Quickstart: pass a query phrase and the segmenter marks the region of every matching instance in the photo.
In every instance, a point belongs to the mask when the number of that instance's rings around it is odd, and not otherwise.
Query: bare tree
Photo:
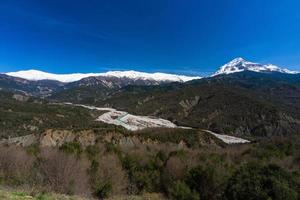
[[[53,149],[48,148],[42,150],[41,155],[42,161],[40,165],[40,168],[43,175],[44,180],[44,184],[51,190],[62,193],[77,194],[86,194],[90,193],[89,189],[90,187],[88,181],[89,181],[88,177],[87,170],[89,166],[89,162],[82,158],[79,159],[78,157]]]

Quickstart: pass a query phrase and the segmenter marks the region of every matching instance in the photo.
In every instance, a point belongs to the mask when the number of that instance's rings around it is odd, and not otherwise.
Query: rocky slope
[[[80,131],[56,129],[49,129],[39,134],[33,134],[5,139],[0,140],[0,145],[15,145],[24,147],[28,147],[36,144],[40,147],[61,147],[68,144],[78,144],[82,148],[95,145],[96,143],[111,144],[117,145],[122,148],[137,148],[143,146],[156,146],[160,144],[167,144],[176,149],[181,149],[191,147],[195,147],[206,146],[219,148],[224,146],[227,144],[216,136],[206,131],[196,130],[162,129],[150,129],[134,133],[127,132],[126,134],[119,132],[112,131],[110,132],[103,132],[102,134],[98,134],[93,130],[89,129]],[[173,134],[174,139],[165,139]],[[189,141],[188,137],[193,137],[193,141]]]

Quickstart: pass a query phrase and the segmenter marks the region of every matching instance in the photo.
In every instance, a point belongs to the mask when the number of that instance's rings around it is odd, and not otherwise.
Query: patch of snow
[[[110,77],[127,78],[139,80],[139,79],[144,80],[166,81],[179,82],[184,82],[189,81],[195,79],[199,79],[202,77],[196,76],[188,76],[172,74],[162,73],[156,72],[158,73],[149,73],[134,71],[133,70],[129,71],[110,71],[103,73],[84,73],[62,74],[57,74],[49,73],[32,69],[33,70],[28,70],[13,72],[6,73],[6,75],[22,78],[24,79],[36,81],[41,80],[54,80],[67,83],[76,81],[80,80],[84,78],[98,76]]]

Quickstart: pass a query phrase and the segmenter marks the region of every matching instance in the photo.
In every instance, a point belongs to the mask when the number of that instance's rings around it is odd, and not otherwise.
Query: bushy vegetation
[[[161,170],[162,172],[164,162],[166,158],[161,152],[159,152],[155,155],[151,156],[147,162],[145,163],[141,163],[139,162],[139,158],[132,156],[128,154],[124,155],[122,159],[123,167],[127,170],[129,178],[130,184],[129,192],[131,193],[152,192],[159,192],[161,188]]]
[[[64,143],[62,146],[58,147],[61,148],[59,149],[67,153],[79,155],[81,154],[83,150],[82,149],[80,143],[76,142],[68,142]]]
[[[76,143],[67,143],[59,148],[41,148],[34,146],[25,148],[10,146],[1,147],[0,162],[0,180],[2,185],[7,185],[14,187],[34,188],[35,192],[55,192],[69,194],[78,194],[86,196],[93,196],[100,199],[116,195],[141,195],[147,193],[162,193],[170,199],[197,200],[220,200],[226,199],[230,200],[263,199],[281,199],[298,200],[300,188],[299,137],[297,136],[281,140],[277,139],[257,141],[257,143],[245,145],[228,146],[221,148],[207,148],[197,147],[172,150],[165,148],[164,143],[157,143],[150,147],[145,145],[127,148],[111,143],[104,143],[100,141],[95,145],[83,147]]]
[[[286,171],[280,167],[276,165],[269,165],[263,166],[256,163],[251,163],[242,166],[235,172],[228,182],[227,187],[225,192],[225,196],[229,199],[235,200],[250,199],[270,199],[279,200],[283,199],[290,200],[295,200],[299,199],[300,183],[300,177],[298,173],[293,173]]]
[[[191,190],[185,183],[180,181],[176,181],[176,182],[172,184],[172,185],[169,189],[169,195],[171,199],[178,200],[199,200],[199,194],[196,192]]]
[[[95,122],[96,117],[100,115],[103,112],[89,110],[84,108],[72,106],[51,104],[48,102],[36,99],[37,100],[31,99],[25,102],[18,101],[12,98],[12,93],[0,91],[0,139],[19,136],[22,136],[30,134],[38,134],[47,129],[67,129],[72,130],[89,129],[93,129],[97,132],[101,132],[114,130],[113,126],[99,122]]]
[[[116,195],[141,195],[147,193],[161,193],[170,199],[213,200],[226,199],[230,200],[249,199],[299,199],[300,169],[300,139],[298,135],[260,139],[251,144],[228,146],[199,130],[185,129],[147,129],[133,133],[118,127],[95,123],[94,118],[100,113],[95,113],[88,110],[70,106],[52,105],[45,102],[23,102],[7,99],[4,95],[0,102],[0,128],[1,137],[24,135],[31,133],[42,133],[44,129],[52,128],[57,129],[72,129],[76,135],[76,130],[87,129],[99,136],[95,145],[83,146],[77,141],[63,143],[59,148],[47,148],[34,144],[25,148],[12,146],[0,146],[0,183],[5,186],[31,188],[38,192],[53,192],[91,196],[101,199]],[[133,145],[122,145],[117,138],[135,139],[139,140]],[[104,134],[112,135],[111,139]],[[254,108],[260,110],[260,106]]]
[[[157,129],[148,129],[142,130],[136,133],[137,134],[141,137],[146,138],[144,139],[149,139],[162,142],[163,143],[169,142],[176,143],[184,142],[188,147],[199,147],[199,132],[198,130],[190,129],[174,129],[161,128]]]

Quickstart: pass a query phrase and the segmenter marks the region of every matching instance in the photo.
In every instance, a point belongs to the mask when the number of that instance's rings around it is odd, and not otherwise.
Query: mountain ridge
[[[83,79],[92,77],[115,78],[122,78],[131,79],[135,81],[140,80],[148,81],[165,82],[186,82],[194,80],[204,78],[196,75],[194,76],[189,76],[177,74],[173,74],[157,72],[151,73],[136,71],[132,70],[124,71],[111,71],[100,73],[80,73],[60,74],[50,73],[33,69],[29,70],[24,70],[13,72],[3,73],[9,76],[26,79],[31,81],[50,80],[58,81],[64,83],[70,83],[82,80]],[[211,75],[211,77],[221,75],[236,73],[244,71],[250,71],[266,73],[271,73],[276,72],[290,74],[296,74],[300,71],[295,71],[284,68],[271,64],[262,64],[254,62],[248,61],[242,57],[238,57],[220,67],[216,72]]]
[[[247,70],[242,72],[210,77],[184,82],[167,82],[163,84],[161,82],[145,80],[135,80],[126,78],[106,77],[88,77],[76,82],[66,84],[58,82],[48,81],[30,81],[5,75],[0,75],[0,88],[14,92],[19,91],[25,91],[25,94],[36,97],[41,97],[50,102],[68,102],[105,107],[111,107],[138,115],[149,115],[166,119],[178,125],[211,130],[218,132],[233,135],[264,136],[297,134],[300,130],[300,74],[294,74],[275,72],[269,73],[261,73]]]
[[[190,76],[171,74],[158,72],[152,73],[141,72],[132,70],[126,71],[110,71],[102,73],[82,73],[62,74],[58,74],[50,73],[33,69],[28,70],[23,70],[15,72],[11,72],[5,73],[7,75],[34,81],[43,80],[54,80],[66,83],[78,81],[84,78],[93,77],[109,77],[124,78],[128,78],[138,80],[152,80],[157,81],[184,82],[192,80],[202,78],[198,76]]]

